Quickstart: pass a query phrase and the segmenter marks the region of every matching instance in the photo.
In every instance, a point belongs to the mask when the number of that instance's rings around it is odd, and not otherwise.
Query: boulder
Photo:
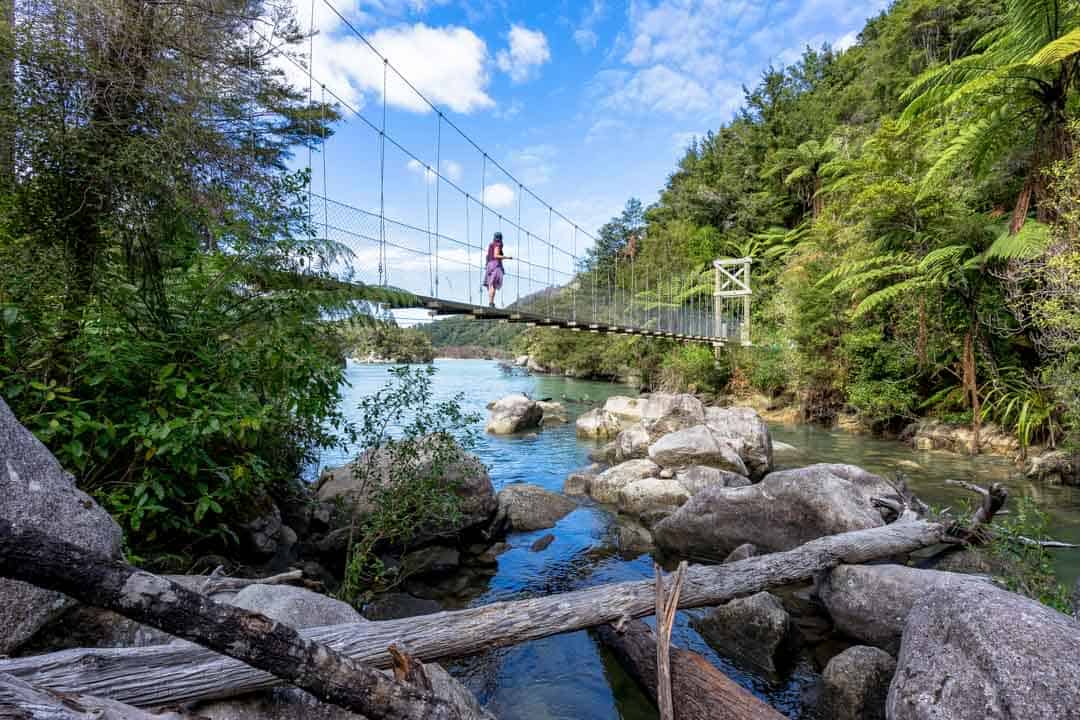
[[[989,584],[984,577],[933,570],[923,570],[895,564],[840,565],[820,578],[817,591],[837,630],[849,637],[894,653],[899,649],[901,636],[911,608],[918,599],[939,588],[956,588],[973,582],[982,585]]]
[[[537,401],[537,405],[541,408],[542,414],[541,425],[545,426],[549,425],[566,424],[569,422],[569,415],[565,407],[560,402],[546,401]]]
[[[859,484],[864,478],[842,466],[817,465],[795,470],[770,473],[760,483],[746,487],[706,487],[653,529],[658,545],[680,554],[721,559],[742,543],[753,543],[764,552],[787,550],[819,537],[855,530],[882,526],[882,516],[869,500],[870,491]]]
[[[625,557],[632,558],[652,550],[654,546],[651,533],[646,527],[634,519],[624,515],[618,515],[615,520],[615,540],[619,553]]]
[[[611,396],[605,401],[604,410],[613,415],[623,424],[632,424],[639,423],[642,418],[642,414],[646,400],[624,396]]]
[[[485,428],[488,433],[500,435],[514,434],[539,427],[543,416],[543,410],[539,404],[522,394],[514,394],[499,399],[489,408],[490,416]]]
[[[431,614],[442,611],[442,605],[434,600],[419,598],[406,593],[394,592],[379,595],[364,606],[364,615],[367,619],[377,621],[397,619]]]
[[[569,474],[563,486],[563,493],[566,495],[588,495],[589,493],[592,480],[602,471],[603,466],[594,462],[592,465],[575,471]]]
[[[259,613],[297,629],[351,623],[363,623],[368,622],[349,604],[322,594],[300,587],[285,585],[270,585],[254,584],[241,589],[230,602],[235,606]]]
[[[705,423],[705,412],[704,405],[694,395],[655,393],[648,397],[642,410],[641,421],[643,427],[654,441],[666,434]]]
[[[617,450],[614,442],[609,442],[604,445],[592,449],[588,451],[587,456],[590,462],[597,463],[609,464],[617,461]]]
[[[998,588],[990,584],[969,582],[951,587],[938,587],[913,605],[904,630],[896,672],[888,693],[887,716],[892,720],[1037,720],[1080,717],[1080,622],[1030,599]]]
[[[922,450],[944,450],[960,454],[969,454],[972,443],[972,430],[969,424],[946,423],[935,420],[925,420],[917,423],[913,431],[907,431],[915,448]],[[1016,437],[1004,431],[992,422],[979,427],[979,446],[980,452],[1011,456],[1016,455],[1020,450],[1019,442]]]
[[[1080,485],[1080,453],[1063,450],[1055,450],[1029,456],[1025,462],[1024,473],[1028,478],[1053,484]]]
[[[723,564],[738,562],[755,556],[759,554],[758,550],[755,545],[749,543],[745,543],[736,548],[724,559]]]
[[[565,496],[554,493],[532,484],[512,484],[503,488],[498,494],[499,515],[505,515],[514,531],[527,531],[551,528],[562,518],[577,507],[576,503]]]
[[[514,365],[521,367],[525,367],[528,365],[529,357],[528,355],[522,355],[516,357],[514,361]]]
[[[0,517],[18,527],[27,526],[104,555],[119,557],[123,535],[116,521],[89,496],[76,487],[75,479],[61,467],[58,461],[32,433],[20,424],[4,401],[0,398]],[[22,582],[0,579],[0,655],[11,654],[43,627],[72,605],[72,601],[61,594],[44,590]]]
[[[650,459],[664,467],[683,467],[691,465],[703,465],[716,467],[746,476],[748,472],[744,463],[734,448],[726,441],[717,439],[706,425],[698,425],[666,434],[649,446],[648,454]]]
[[[896,660],[888,653],[877,648],[865,646],[853,646],[833,657],[826,666],[822,674],[821,708],[824,716],[834,720],[886,720],[885,707],[890,683],[896,670]]]
[[[370,472],[367,485],[354,473],[354,464],[324,471],[317,486],[316,499],[333,509],[341,502],[348,511],[345,517],[336,519],[341,524],[336,535],[332,529],[324,542],[325,552],[340,552],[347,543],[351,521],[348,513],[360,524],[375,510],[374,499],[377,488],[386,486],[394,480],[390,465],[393,458],[387,449],[366,452],[357,462],[365,463]],[[454,523],[437,531],[423,529],[424,536],[458,532],[486,524],[497,509],[496,497],[486,468],[476,457],[459,449],[458,456],[445,467],[442,477],[447,485],[453,488],[460,500],[458,517]],[[430,452],[422,446],[419,453],[421,470],[430,460]],[[327,513],[328,519],[339,513]],[[413,541],[421,540],[419,528],[418,535]]]
[[[615,437],[621,430],[621,425],[617,417],[601,408],[595,408],[579,416],[576,422],[576,432],[578,437],[598,439],[606,439]]]
[[[455,572],[460,566],[460,552],[454,548],[436,545],[422,548],[412,551],[401,557],[400,562],[405,574],[421,576],[430,575],[445,575]]]
[[[618,502],[620,489],[634,481],[657,476],[660,470],[659,466],[647,458],[628,461],[612,467],[599,474],[590,482],[589,491],[590,496],[599,502],[614,504]]]
[[[549,533],[543,536],[530,545],[530,552],[541,552],[551,545],[556,539],[554,535]]]
[[[641,516],[658,511],[670,511],[680,506],[689,499],[690,495],[681,483],[675,480],[655,477],[649,477],[628,483],[619,490],[617,504],[620,511],[636,516]]]
[[[649,446],[651,442],[649,435],[639,423],[630,426],[620,432],[615,440],[617,458],[621,461],[647,457]]]
[[[750,596],[736,599],[713,609],[691,621],[692,626],[715,651],[743,666],[766,675],[774,676],[789,666],[794,659],[798,645],[798,636],[796,627],[779,599],[767,592],[760,592]]]
[[[551,372],[548,367],[541,364],[531,356],[526,360],[526,366],[529,371],[540,374],[545,374]]]
[[[705,423],[720,440],[738,441],[733,444],[737,449],[752,479],[760,479],[773,469],[773,444],[767,424],[754,409],[746,407],[708,407],[705,412]]]
[[[690,495],[694,495],[706,488],[714,486],[725,487],[743,487],[751,484],[750,479],[737,473],[712,467],[696,465],[680,469],[674,476],[684,487]]]
[[[284,525],[279,508],[270,497],[265,495],[254,503],[250,519],[238,525],[238,533],[241,549],[248,555],[264,560],[274,556],[282,547],[286,548],[297,541],[295,534]]]

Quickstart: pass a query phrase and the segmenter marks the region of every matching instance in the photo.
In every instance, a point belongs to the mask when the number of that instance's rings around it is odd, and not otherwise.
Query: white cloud
[[[842,36],[833,43],[833,47],[838,50],[842,51],[846,50],[855,45],[858,40],[859,32],[854,30]]]
[[[442,163],[442,171],[444,176],[455,183],[460,182],[463,176],[463,168],[461,164],[452,160],[444,160]]]
[[[536,186],[548,183],[555,172],[554,160],[558,150],[551,144],[540,144],[526,147],[511,153],[509,159],[511,168],[520,181],[528,186]]]
[[[582,51],[587,52],[595,48],[598,42],[598,38],[595,32],[590,29],[582,28],[578,28],[573,34],[574,40]]]
[[[496,104],[486,92],[491,77],[488,69],[490,58],[485,42],[469,29],[455,26],[431,27],[423,23],[380,28],[368,36],[373,45],[428,99],[455,112],[467,113],[492,107]],[[383,62],[351,32],[324,18],[316,18],[320,31],[311,42],[313,54],[312,70],[316,98],[320,92],[319,83],[325,84],[328,91],[360,110],[368,99],[381,102],[384,76]],[[430,111],[426,103],[391,71],[386,78],[386,100],[394,106],[422,113]],[[285,59],[280,64],[288,80],[298,87],[306,88],[309,81],[307,73]]]
[[[423,177],[426,183],[430,184],[434,184],[437,176],[434,169],[421,163],[415,159],[411,159],[406,163],[407,170]]]
[[[496,63],[499,69],[508,74],[514,83],[522,83],[531,78],[539,67],[550,60],[551,56],[546,37],[543,32],[531,30],[521,25],[513,24],[508,35],[509,48],[498,51],[496,58]]]
[[[674,113],[706,111],[710,106],[710,97],[708,91],[695,80],[664,65],[657,65],[634,73],[603,101],[611,109],[631,111],[656,111]]]
[[[502,183],[494,183],[488,185],[484,188],[483,201],[489,207],[495,209],[504,209],[512,206],[515,198],[515,192],[509,185]]]

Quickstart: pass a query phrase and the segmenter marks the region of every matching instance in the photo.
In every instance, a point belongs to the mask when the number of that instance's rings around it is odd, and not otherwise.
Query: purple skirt
[[[483,286],[496,289],[501,289],[504,276],[504,268],[499,260],[494,259],[487,262],[484,277]]]

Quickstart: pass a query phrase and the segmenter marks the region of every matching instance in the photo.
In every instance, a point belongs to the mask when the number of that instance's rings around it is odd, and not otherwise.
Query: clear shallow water
[[[651,703],[589,633],[583,630],[499,650],[454,662],[449,668],[502,720],[649,720],[658,717]],[[930,503],[954,505],[963,492],[943,485],[945,478],[1007,482],[1012,492],[1031,494],[1051,513],[1057,538],[1080,543],[1080,491],[1075,488],[1035,486],[1019,477],[1009,462],[992,458],[971,459],[943,453],[917,453],[899,444],[809,427],[786,428],[773,427],[774,438],[795,446],[800,452],[776,458],[782,468],[821,462],[849,462],[879,473],[903,471],[918,494]],[[652,577],[652,559],[648,554],[635,558],[620,557],[613,547],[611,513],[587,502],[548,530],[514,534],[508,539],[513,548],[499,556],[497,571],[486,583],[473,588],[460,603],[476,605],[566,591],[603,583]],[[573,420],[593,405],[565,402],[572,422],[520,437],[482,436],[474,451],[488,467],[496,490],[515,482],[528,482],[559,492],[568,473],[589,463],[586,455],[595,444],[575,438]],[[531,397],[602,401],[610,395],[634,393],[624,386],[545,376],[506,375],[494,362],[477,360],[439,360],[433,387],[438,400],[465,393],[464,408],[486,417],[486,403],[514,392],[527,392]],[[688,624],[688,615],[680,611],[673,637],[675,644],[702,653],[733,678],[793,718],[799,717],[801,692],[814,678],[806,661],[782,681],[772,682],[744,671],[716,654]],[[343,401],[345,409],[355,410],[360,398],[379,390],[389,379],[388,366],[349,364],[347,374],[350,386]],[[1080,573],[1080,552],[1063,558],[1062,574],[1070,580]],[[557,538],[545,551],[533,553],[528,546],[550,531]],[[340,465],[356,450],[323,456],[321,466]]]

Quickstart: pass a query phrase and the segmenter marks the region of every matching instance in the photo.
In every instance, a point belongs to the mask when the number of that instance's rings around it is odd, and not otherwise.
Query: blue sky
[[[517,2],[510,0],[329,0],[336,9],[495,160],[546,201],[590,233],[619,210],[630,196],[653,202],[690,138],[726,122],[742,101],[741,86],[754,84],[766,67],[794,62],[806,45],[848,47],[867,18],[885,8],[886,1],[854,2],[847,0],[669,0]],[[466,234],[465,199],[450,182],[485,200],[490,210],[483,213],[485,237],[502,222],[512,250],[530,260],[517,266],[527,287],[545,284],[534,276],[550,264],[569,273],[570,260],[543,246],[548,234],[547,211],[511,179],[484,165],[483,156],[443,123],[437,149],[438,116],[391,74],[386,94],[388,133],[417,158],[389,146],[382,160],[385,180],[380,184],[379,136],[346,111],[346,119],[324,149],[327,196],[369,211],[385,207],[387,215],[425,230],[438,222],[441,234],[481,246],[479,207],[472,207]],[[327,88],[380,127],[383,113],[382,64],[323,0],[294,0],[301,26],[315,25],[319,32],[312,43],[316,98]],[[555,217],[551,233],[554,244],[581,252],[588,239]],[[526,235],[521,241],[507,221],[517,220],[519,196]],[[322,189],[323,156],[313,161],[316,193]],[[307,75],[286,66],[294,82],[307,88]],[[442,166],[439,183],[427,169],[436,166],[436,153]],[[463,244],[461,263],[477,262]],[[455,258],[444,246],[448,268]],[[434,213],[436,189],[440,210]]]

